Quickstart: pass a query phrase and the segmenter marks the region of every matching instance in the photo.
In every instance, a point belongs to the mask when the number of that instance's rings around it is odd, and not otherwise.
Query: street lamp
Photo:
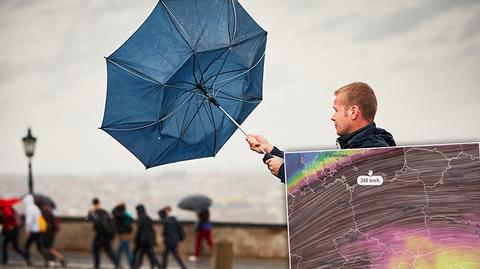
[[[29,127],[27,135],[22,140],[24,145],[25,153],[29,160],[29,179],[28,183],[29,189],[29,193],[33,193],[33,182],[32,171],[31,158],[34,154],[35,146],[37,139],[31,134],[31,130]]]

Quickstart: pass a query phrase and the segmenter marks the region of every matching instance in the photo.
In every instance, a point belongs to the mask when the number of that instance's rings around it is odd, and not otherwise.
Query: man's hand
[[[278,176],[280,167],[283,165],[284,161],[283,159],[275,156],[274,157],[267,160],[266,163],[266,164],[273,175]]]
[[[260,135],[249,134],[246,138],[246,140],[249,145],[251,150],[261,154],[265,153],[269,153],[272,151],[273,147],[268,141],[267,139]],[[259,149],[261,148],[264,152],[263,152]]]

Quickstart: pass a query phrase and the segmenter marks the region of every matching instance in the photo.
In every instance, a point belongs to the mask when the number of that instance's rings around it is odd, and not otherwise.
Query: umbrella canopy
[[[41,194],[34,194],[34,200],[36,205],[40,207],[40,205],[46,205],[52,209],[56,209],[56,205],[54,201],[48,196]]]
[[[161,0],[143,24],[125,43],[106,59],[108,76],[105,112],[101,128],[132,152],[147,168],[159,165],[185,160],[214,156],[239,126],[262,100],[262,91],[264,56],[267,34],[247,13],[236,0]]]
[[[212,200],[206,196],[204,195],[191,195],[184,198],[179,202],[178,207],[182,209],[194,211],[199,211],[203,209],[208,209],[212,204]]]

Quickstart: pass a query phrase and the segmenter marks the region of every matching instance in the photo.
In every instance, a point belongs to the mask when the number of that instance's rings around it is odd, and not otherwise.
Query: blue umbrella
[[[264,57],[267,33],[252,19],[236,0],[161,0],[143,24],[125,43],[106,59],[108,76],[106,105],[101,129],[105,131],[135,155],[147,168],[179,161],[214,156],[238,128],[246,135],[239,126],[262,100],[262,88]]]

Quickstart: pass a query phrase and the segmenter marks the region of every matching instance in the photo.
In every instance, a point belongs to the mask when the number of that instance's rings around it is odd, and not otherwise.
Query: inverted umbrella
[[[105,111],[101,128],[123,145],[141,161],[147,168],[163,164],[215,155],[238,127],[246,134],[239,126],[262,100],[262,89],[264,56],[267,34],[247,13],[236,0],[161,0],[140,28],[119,48],[111,55],[106,58],[108,75]]]
[[[211,199],[204,195],[189,195],[181,200],[178,205],[179,208],[187,210],[195,211],[199,211],[203,209],[207,209],[211,206],[212,202]]]

